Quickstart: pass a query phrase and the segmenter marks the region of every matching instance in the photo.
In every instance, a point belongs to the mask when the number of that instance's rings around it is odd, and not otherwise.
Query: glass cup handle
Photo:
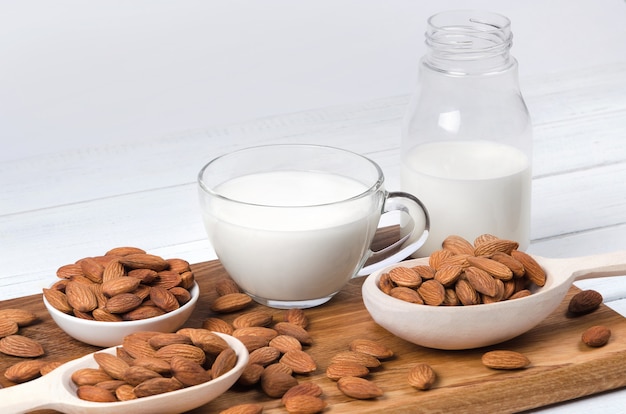
[[[374,262],[364,267],[358,272],[356,276],[364,276],[382,268],[398,262],[408,257],[423,245],[428,238],[430,226],[430,220],[428,212],[423,203],[416,197],[411,194],[404,192],[390,192],[387,196],[384,207],[383,214],[399,210],[406,222],[400,226],[401,232],[401,238],[392,244],[380,250],[376,251],[369,250],[369,255],[364,259],[368,261],[374,260]],[[413,214],[422,214],[423,225],[423,229],[419,235],[420,229],[416,224],[416,218]],[[392,250],[399,250],[391,255]],[[408,244],[404,245],[408,240],[411,240]]]

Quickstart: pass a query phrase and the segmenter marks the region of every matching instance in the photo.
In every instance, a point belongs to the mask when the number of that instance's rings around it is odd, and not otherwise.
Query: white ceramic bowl
[[[544,306],[539,302],[544,302],[543,295],[534,294],[524,298],[490,304],[484,304],[469,306],[434,306],[414,304],[391,297],[380,290],[378,284],[381,275],[394,267],[402,266],[409,267],[429,263],[427,258],[409,260],[385,268],[368,276],[362,288],[363,301],[368,311],[376,323],[400,338],[421,346],[438,349],[451,350],[469,349],[492,345],[511,339],[531,329],[543,320],[559,302],[554,305]]]
[[[52,307],[47,300],[43,297],[44,304],[55,323],[70,336],[82,342],[92,345],[103,347],[111,347],[122,343],[123,338],[129,334],[139,331],[149,331],[172,332],[176,330],[186,322],[195,308],[199,295],[199,287],[195,281],[194,286],[190,289],[191,299],[178,309],[156,317],[133,321],[113,322],[91,321],[66,314]]]

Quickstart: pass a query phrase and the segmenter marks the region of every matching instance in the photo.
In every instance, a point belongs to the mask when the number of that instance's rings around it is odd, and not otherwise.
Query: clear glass
[[[428,214],[423,210],[420,202],[409,194],[385,191],[383,173],[379,166],[368,158],[348,151],[324,146],[289,144],[246,148],[218,157],[203,167],[198,176],[200,206],[208,236],[222,265],[237,284],[258,302],[276,308],[307,308],[325,303],[353,277],[406,258],[422,245],[428,234]],[[381,215],[398,211],[408,217],[404,226],[406,237],[393,244],[399,249],[390,255],[380,255],[370,249]],[[409,236],[417,241],[407,243]],[[409,215],[409,209],[419,212]]]
[[[527,247],[530,237],[532,125],[518,82],[518,63],[510,54],[512,39],[509,19],[499,14],[477,11],[449,11],[432,16],[428,21],[428,29],[425,35],[428,52],[420,61],[417,86],[412,96],[402,129],[401,189],[419,197],[429,211],[431,222],[431,232],[428,240],[413,256],[426,256],[440,248],[444,238],[452,234],[460,235],[471,242],[480,234],[487,233],[519,242],[521,250]]]

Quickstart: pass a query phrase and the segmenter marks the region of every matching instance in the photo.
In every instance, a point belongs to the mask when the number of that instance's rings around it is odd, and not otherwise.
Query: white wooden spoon
[[[408,267],[428,263],[428,257],[406,261],[383,269],[370,275],[363,285],[363,298],[366,308],[377,323],[395,335],[408,341],[426,347],[451,350],[476,348],[496,344],[518,336],[536,326],[554,311],[560,304],[575,280],[605,276],[626,275],[626,251],[575,258],[557,259],[533,256],[548,274],[545,286],[537,289],[529,296],[523,298],[489,304],[483,304],[471,306],[433,306],[413,304],[396,299],[380,291],[377,284],[381,274],[398,265]]]
[[[244,345],[237,339],[231,336],[217,333],[227,341],[230,347],[234,349],[238,357],[236,366],[226,374],[202,384],[163,394],[122,402],[105,403],[85,401],[78,398],[76,394],[76,388],[71,379],[72,372],[82,368],[95,368],[97,365],[91,354],[66,363],[40,378],[21,384],[5,388],[0,390],[0,404],[3,413],[17,414],[42,409],[51,409],[70,414],[87,413],[105,414],[126,413],[138,414],[179,413],[191,410],[205,404],[219,396],[231,387],[240,376],[248,361],[249,355]],[[104,352],[115,354],[115,346],[97,352]]]

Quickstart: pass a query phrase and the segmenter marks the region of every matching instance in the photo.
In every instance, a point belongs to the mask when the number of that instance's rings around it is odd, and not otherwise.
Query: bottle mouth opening
[[[460,10],[458,11],[449,11],[436,14],[428,19],[428,28],[426,34],[426,44],[432,49],[445,53],[446,51],[453,52],[457,55],[462,54],[472,55],[479,54],[502,54],[512,46],[512,36],[510,20],[506,17],[496,13],[482,11]]]

